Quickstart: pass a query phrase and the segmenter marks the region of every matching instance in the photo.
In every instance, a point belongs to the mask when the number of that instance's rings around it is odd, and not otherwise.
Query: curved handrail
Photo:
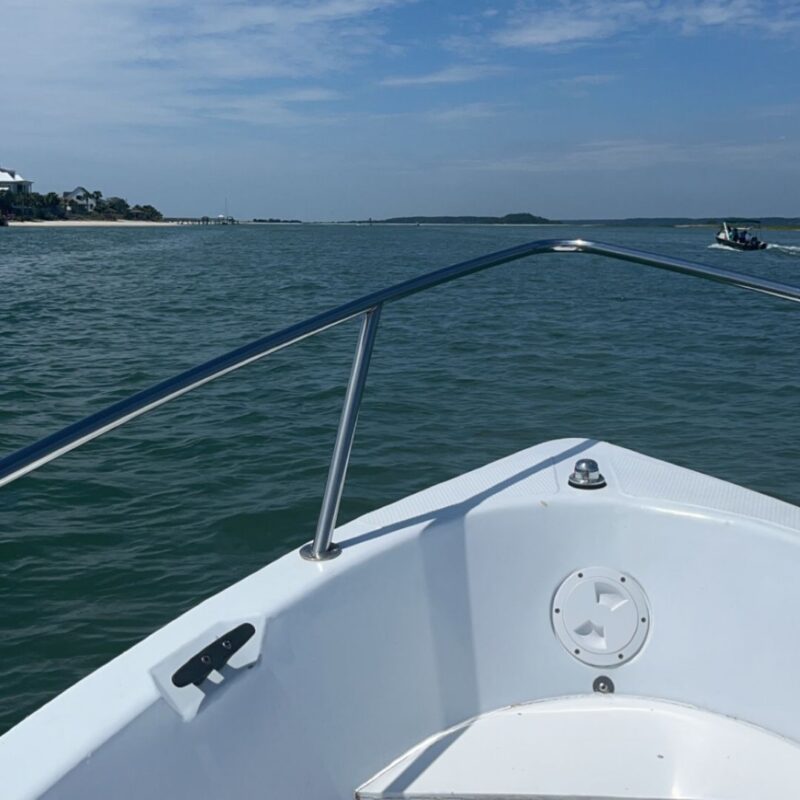
[[[365,316],[335,446],[315,541],[305,552],[308,557],[319,559],[335,554],[331,539],[357,418],[359,404],[382,306],[476,272],[534,255],[549,253],[584,253],[608,257],[702,278],[794,301],[800,303],[800,288],[724,269],[621,247],[577,239],[554,239],[531,242],[433,271],[361,297],[235,349],[105,408],[0,460],[0,487],[129,421],[229,372],[355,317]]]

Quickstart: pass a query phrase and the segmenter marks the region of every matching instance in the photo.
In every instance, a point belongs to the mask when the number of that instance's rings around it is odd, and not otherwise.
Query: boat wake
[[[766,248],[768,251],[784,253],[790,256],[800,257],[800,246],[775,244],[776,243],[769,243]],[[715,242],[708,245],[708,249],[716,249],[723,250],[730,253],[733,252],[751,252],[749,251],[744,251]]]
[[[742,251],[735,248],[731,247],[715,242],[708,245],[708,249],[718,249],[723,250],[727,252],[745,252],[747,251]]]
[[[800,256],[800,246],[785,245],[777,244],[768,244],[767,250],[786,253],[787,255]]]

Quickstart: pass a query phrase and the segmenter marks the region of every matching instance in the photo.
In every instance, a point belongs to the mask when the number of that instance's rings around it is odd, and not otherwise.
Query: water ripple
[[[676,276],[584,256],[546,256],[477,275],[384,310],[341,513],[345,519],[541,440],[572,435],[602,438],[800,503],[795,476],[799,448],[797,354],[800,350],[797,307]],[[183,610],[312,537],[358,326],[350,323],[205,387],[4,489],[0,516],[0,600],[4,609],[0,669],[0,729],[12,724],[47,699]],[[60,230],[6,229],[0,233],[0,322],[3,380],[0,384],[0,451],[8,452],[105,405],[208,358],[345,300],[433,268],[535,238],[563,237],[563,229],[467,227],[242,226],[236,229]],[[587,234],[616,243],[756,273],[777,280],[800,283],[793,254],[800,251],[798,234],[781,234],[782,245],[755,254],[708,248],[707,229],[593,229]]]

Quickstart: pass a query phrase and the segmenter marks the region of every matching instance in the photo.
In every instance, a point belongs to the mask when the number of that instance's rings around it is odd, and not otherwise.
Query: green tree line
[[[32,192],[25,194],[6,192],[0,193],[0,214],[8,219],[27,220],[53,220],[86,219],[159,221],[163,219],[163,214],[150,204],[132,206],[123,198],[113,196],[105,199],[100,191],[95,191],[90,194],[95,200],[95,207],[92,212],[88,212],[75,202],[71,202],[54,192],[43,194]],[[69,204],[70,210],[66,211]]]

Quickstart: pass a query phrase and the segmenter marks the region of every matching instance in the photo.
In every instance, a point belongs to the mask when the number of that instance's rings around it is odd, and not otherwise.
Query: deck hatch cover
[[[566,650],[576,659],[591,666],[609,667],[626,663],[640,651],[648,636],[650,627],[650,610],[644,590],[632,576],[619,570],[606,567],[589,567],[575,570],[556,589],[551,608],[551,617],[555,634]]]

